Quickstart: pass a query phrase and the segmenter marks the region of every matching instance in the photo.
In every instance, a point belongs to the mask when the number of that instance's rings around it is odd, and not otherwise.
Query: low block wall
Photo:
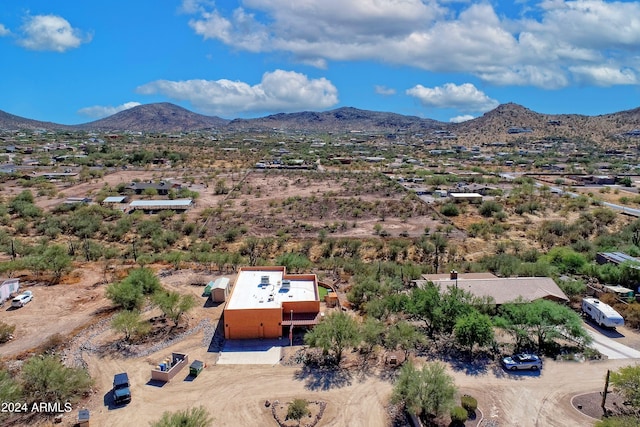
[[[166,382],[168,382],[176,376],[183,368],[189,364],[189,360],[188,355],[179,353],[172,353],[172,365],[170,369],[166,371],[162,371],[157,369],[152,369],[151,374],[151,380]]]

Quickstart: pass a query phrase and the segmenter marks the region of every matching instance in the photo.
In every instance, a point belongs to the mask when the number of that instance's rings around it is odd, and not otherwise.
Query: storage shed
[[[225,302],[229,294],[230,283],[229,278],[221,277],[216,280],[213,285],[211,289],[210,297],[213,302]]]

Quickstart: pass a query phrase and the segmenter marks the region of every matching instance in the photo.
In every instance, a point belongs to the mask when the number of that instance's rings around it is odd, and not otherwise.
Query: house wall
[[[281,325],[282,319],[282,310],[281,307],[271,308],[232,310],[224,310],[224,321],[225,339],[240,339],[263,338],[279,338],[282,334],[282,329]]]
[[[294,314],[297,313],[316,313],[320,311],[320,301],[294,301],[290,302],[282,302],[282,311],[284,317],[293,310]]]

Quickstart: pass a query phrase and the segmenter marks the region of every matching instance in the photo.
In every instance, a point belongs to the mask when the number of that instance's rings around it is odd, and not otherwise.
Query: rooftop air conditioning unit
[[[281,287],[284,288],[290,288],[290,280],[283,280],[282,283]]]
[[[261,276],[261,280],[260,284],[263,285],[269,285],[269,276]]]

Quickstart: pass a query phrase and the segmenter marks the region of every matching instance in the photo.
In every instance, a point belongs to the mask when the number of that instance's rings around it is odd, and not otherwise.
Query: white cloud
[[[599,86],[623,85],[638,84],[638,78],[637,73],[629,69],[622,70],[606,66],[577,66],[575,67],[570,67],[571,72],[576,76],[576,80],[584,84],[589,84]]]
[[[35,16],[29,16],[22,27],[22,37],[18,40],[19,44],[28,49],[35,50],[63,52],[72,48],[76,48],[84,42],[90,41],[90,36],[85,36],[77,29],[73,28],[67,20],[59,16],[53,15],[39,15]]]
[[[189,102],[196,108],[207,113],[226,116],[240,112],[288,112],[306,109],[321,109],[333,106],[338,103],[338,91],[330,81],[324,78],[310,79],[304,74],[291,71],[276,70],[264,74],[260,83],[252,86],[244,82],[223,79],[214,81],[206,80],[195,80],[177,81],[159,80],[148,83],[137,88],[138,93],[147,95],[156,94],[162,94],[172,99]]]
[[[375,93],[380,95],[387,96],[395,95],[397,91],[393,88],[389,88],[385,86],[381,85],[375,85],[374,87]]]
[[[137,102],[128,102],[117,106],[96,106],[86,107],[79,110],[78,109],[78,113],[83,115],[97,119],[110,116],[119,112],[141,105],[141,103]]]
[[[456,116],[449,119],[449,122],[454,123],[459,123],[471,120],[475,118],[474,116],[470,115],[459,115],[461,116]]]
[[[9,35],[11,33],[9,29],[7,28],[2,24],[0,24],[0,37]]]
[[[491,110],[499,105],[498,101],[490,98],[472,84],[466,83],[459,85],[452,83],[446,83],[444,85],[432,88],[428,88],[421,85],[416,85],[405,93],[416,98],[425,106],[439,108],[454,108],[463,111],[472,111],[483,112]]]
[[[399,0],[305,0],[244,0],[241,7],[228,14],[221,13],[214,5],[194,0],[184,0],[194,15],[189,23],[195,32],[206,39],[215,39],[235,48],[255,52],[287,52],[300,62],[326,67],[328,61],[376,60],[385,63],[411,66],[430,71],[468,73],[495,85],[530,85],[550,89],[585,83],[601,85],[625,84],[640,72],[640,2],[592,0],[544,0],[536,5],[525,2],[515,3],[520,9],[507,16],[503,13],[498,14],[490,2]],[[608,72],[584,72],[596,68],[607,63]]]

